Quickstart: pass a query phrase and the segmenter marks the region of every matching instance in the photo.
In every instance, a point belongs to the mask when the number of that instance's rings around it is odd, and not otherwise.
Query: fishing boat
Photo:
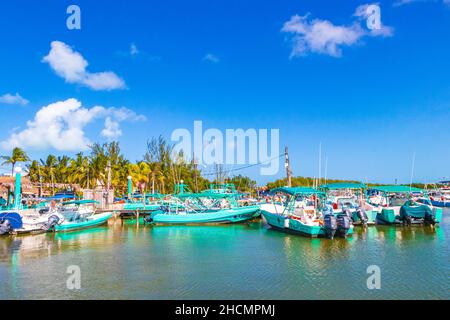
[[[70,231],[98,226],[107,222],[108,219],[112,217],[112,212],[96,213],[95,210],[95,206],[99,202],[92,200],[73,200],[75,201],[64,202],[58,212],[65,218],[63,222],[54,226],[54,231],[59,232]]]
[[[390,186],[381,186],[375,187],[370,190],[369,202],[373,205],[377,211],[377,223],[382,224],[395,225],[399,224],[404,225],[416,225],[429,224],[434,225],[440,223],[442,219],[442,208],[437,208],[432,205],[427,192],[421,189],[408,186],[396,185]],[[416,200],[420,197],[427,199],[425,203],[421,203]]]
[[[353,227],[350,217],[342,213],[334,214],[329,206],[325,206],[326,194],[322,191],[313,188],[303,187],[282,187],[271,190],[271,194],[275,196],[273,203],[269,203],[261,205],[261,213],[266,224],[270,226],[271,228],[285,232],[299,234],[305,236],[314,238],[319,237],[326,237],[332,239],[336,235],[344,238],[353,234]]]
[[[182,183],[175,186],[174,194],[168,199],[170,205],[164,205],[161,209],[154,212],[148,217],[144,218],[146,223],[161,224],[212,224],[235,223],[246,221],[258,217],[260,213],[260,207],[257,205],[240,206],[237,201],[239,194],[235,192],[230,192],[228,188],[214,188],[213,186],[208,190],[197,193],[187,192],[187,186]]]
[[[327,195],[327,204],[331,205],[334,214],[340,214],[345,213],[351,217],[353,225],[375,225],[377,212],[374,207],[366,201],[366,192],[367,188],[365,184],[359,183],[333,183],[331,184],[327,184],[320,187]]]

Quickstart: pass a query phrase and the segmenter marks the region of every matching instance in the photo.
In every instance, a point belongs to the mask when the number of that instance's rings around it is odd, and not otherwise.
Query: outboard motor
[[[430,224],[434,226],[437,222],[436,219],[436,215],[435,211],[431,210],[425,214],[424,220],[425,222]]]
[[[153,222],[153,217],[152,219],[151,215],[147,215],[149,216],[145,216],[143,219],[144,223],[149,223]]]
[[[0,213],[0,235],[11,233],[15,230],[23,227],[23,224],[22,219],[19,213],[15,212],[9,212],[3,213],[4,212]]]
[[[324,226],[326,234],[326,235],[329,239],[333,239],[335,234],[337,230],[337,221],[336,217],[332,214],[326,214],[324,217]]]
[[[47,222],[42,227],[43,230],[48,231],[52,230],[58,223],[59,225],[59,223],[61,219],[57,215],[54,215],[50,216]]]
[[[366,213],[364,208],[360,207],[356,210],[356,214],[357,216],[364,226],[366,226],[368,222],[368,217]]]
[[[12,231],[12,227],[9,221],[10,220],[2,220],[4,221],[0,221],[0,235],[3,235],[8,234]]]
[[[352,218],[352,214],[349,207],[345,206],[347,207],[345,207],[342,209],[342,213],[347,216],[350,220],[351,222]]]
[[[347,235],[349,228],[350,230],[351,225],[351,221],[349,217],[345,214],[339,214],[337,218],[337,231],[339,235],[345,238]]]

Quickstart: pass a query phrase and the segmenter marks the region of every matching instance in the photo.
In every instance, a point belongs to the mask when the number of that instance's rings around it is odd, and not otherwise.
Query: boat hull
[[[153,224],[214,224],[237,223],[253,219],[259,216],[259,206],[249,206],[224,210],[220,210],[216,212],[197,213],[187,214],[170,214],[159,211],[153,212],[151,216]]]
[[[432,205],[436,207],[450,207],[450,201],[431,201]]]
[[[367,225],[375,225],[376,223],[377,211],[373,210],[366,210],[365,212],[368,220],[367,223]],[[363,224],[356,211],[356,210],[352,212],[352,217],[353,225],[358,226],[364,225]]]
[[[93,227],[106,223],[108,219],[112,217],[112,212],[106,212],[104,213],[96,214],[90,217],[84,221],[70,222],[63,222],[62,224],[55,226],[55,231],[58,232],[62,232],[83,229]]]
[[[307,225],[297,220],[284,217],[278,214],[274,214],[263,210],[261,213],[264,219],[269,226],[277,230],[289,233],[299,234],[300,235],[313,238],[322,237],[327,237],[326,229],[321,226],[315,226]],[[353,235],[353,226],[347,231],[347,236]]]

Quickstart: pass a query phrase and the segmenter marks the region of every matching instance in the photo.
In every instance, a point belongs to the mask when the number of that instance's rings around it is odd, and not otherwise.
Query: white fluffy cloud
[[[364,29],[361,25],[361,20],[367,17],[366,9],[370,5],[362,5],[357,8],[354,16],[358,17],[358,20],[349,25],[335,25],[331,22],[327,20],[315,19],[310,19],[309,14],[303,16],[293,15],[289,21],[285,22],[281,31],[291,35],[293,45],[291,53],[291,57],[303,56],[309,53],[316,53],[329,55],[335,57],[340,57],[342,54],[342,47],[356,44],[365,36],[392,36],[392,28],[383,26],[378,30],[372,30]]]
[[[105,119],[104,128],[101,132],[102,136],[110,140],[119,137],[122,133],[120,126],[120,122],[125,121],[140,121],[145,120],[145,117],[137,114],[131,110],[126,108],[106,108],[102,106],[95,106],[91,108],[84,107],[78,100],[73,98],[66,100],[53,103],[43,107],[37,112],[33,120],[27,121],[27,126],[24,130],[17,132],[13,132],[7,140],[1,142],[2,147],[6,149],[11,149],[15,147],[42,149],[52,148],[61,151],[77,151],[87,149],[91,141],[85,134],[84,130],[87,125],[99,119]]]
[[[16,93],[15,95],[9,94],[11,93],[7,93],[1,96],[0,97],[0,102],[1,104],[20,105],[26,105],[30,102],[27,99],[23,98],[20,94]]]
[[[48,63],[55,73],[66,80],[69,83],[74,83],[86,86],[94,90],[107,90],[122,89],[126,88],[125,82],[113,72],[109,71],[93,73],[87,71],[88,62],[83,57],[81,54],[75,51],[69,46],[62,42],[58,41],[53,41],[51,44],[51,48],[49,54],[43,58],[43,62]]]

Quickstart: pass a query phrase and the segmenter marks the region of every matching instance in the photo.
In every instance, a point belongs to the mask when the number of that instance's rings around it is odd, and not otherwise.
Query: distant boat
[[[108,219],[112,217],[112,212],[108,212],[96,214],[95,211],[95,206],[99,202],[92,200],[73,200],[75,201],[64,202],[59,212],[64,218],[64,220],[62,223],[55,225],[54,230],[57,232],[69,231],[93,227],[106,223]]]
[[[261,205],[261,213],[266,223],[274,229],[290,233],[295,233],[309,237],[327,237],[332,239],[335,235],[343,237],[349,236],[353,234],[353,226],[350,218],[345,214],[339,214],[335,215],[332,211],[325,208],[326,194],[320,190],[304,187],[283,187],[272,190],[271,194],[284,198],[282,200],[278,199],[271,203]]]
[[[369,202],[375,206],[377,211],[377,223],[382,224],[401,224],[405,225],[420,224],[437,224],[441,222],[442,218],[442,209],[433,206],[426,191],[415,187],[392,185],[394,186],[379,186],[371,189],[372,194],[369,198]],[[427,199],[420,204],[417,199]]]
[[[377,212],[372,205],[368,204],[366,200],[366,192],[367,188],[365,184],[359,183],[333,183],[320,186],[320,189],[324,190],[327,194],[327,204],[331,205],[333,209],[333,213],[336,214],[342,213],[346,210],[350,215],[354,225],[375,225]]]
[[[450,207],[450,189],[446,188],[445,188],[438,190],[429,192],[428,195],[429,195],[429,200],[433,206],[438,207]],[[425,203],[428,199],[419,199],[420,202]]]

